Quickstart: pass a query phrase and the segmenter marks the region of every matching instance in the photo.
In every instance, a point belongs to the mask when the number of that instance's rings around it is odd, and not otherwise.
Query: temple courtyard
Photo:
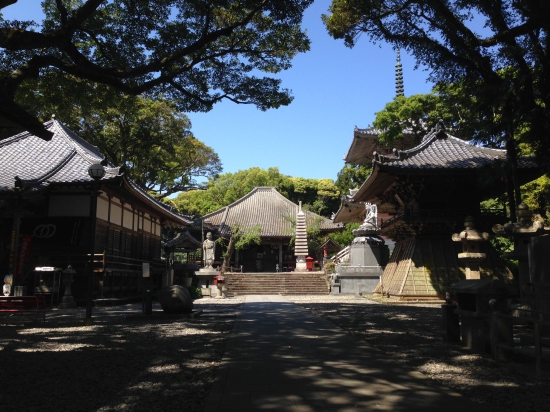
[[[548,373],[536,379],[534,363],[526,359],[497,364],[489,355],[473,354],[457,344],[444,343],[442,339],[440,306],[434,304],[402,303],[351,296],[247,296],[220,300],[204,298],[195,301],[196,317],[156,315],[146,320],[141,314],[141,304],[93,309],[94,326],[81,326],[85,308],[50,311],[44,326],[22,318],[0,317],[0,407],[2,411],[62,410],[95,411],[172,411],[280,410],[285,411],[422,410],[544,411],[550,402]],[[154,313],[160,312],[160,306],[154,304]]]

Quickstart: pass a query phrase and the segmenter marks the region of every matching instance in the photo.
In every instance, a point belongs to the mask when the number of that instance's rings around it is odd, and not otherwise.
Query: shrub
[[[335,273],[335,263],[333,262],[327,262],[324,266],[325,273],[327,274],[331,274]]]
[[[194,286],[189,286],[188,289],[192,299],[198,299],[202,298],[202,295],[201,288]]]

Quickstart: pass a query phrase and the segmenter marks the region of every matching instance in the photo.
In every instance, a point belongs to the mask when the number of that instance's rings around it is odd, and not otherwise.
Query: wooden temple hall
[[[171,256],[178,262],[178,255],[186,260],[182,263],[195,263],[200,264],[200,260],[194,261],[197,245],[201,245],[208,232],[212,233],[213,239],[230,238],[232,227],[246,228],[259,225],[261,229],[259,236],[262,244],[257,245],[253,243],[240,250],[234,252],[229,270],[247,272],[285,272],[294,271],[296,264],[296,258],[291,240],[295,233],[295,225],[298,205],[292,202],[279,193],[274,187],[255,187],[252,191],[232,204],[197,219],[193,220],[192,224],[184,232],[167,242],[166,247]],[[306,225],[318,225],[322,234],[343,230],[343,225],[310,212],[306,212]],[[214,267],[222,267],[224,248],[217,246],[215,252]],[[309,250],[309,256],[315,259],[315,264],[319,267],[322,260],[323,250]]]
[[[0,141],[0,233],[2,274],[10,274],[13,287],[26,287],[26,294],[43,293],[55,304],[63,293],[67,278],[73,270],[72,294],[77,301],[85,300],[88,286],[88,274],[93,270],[93,298],[134,296],[141,294],[143,278],[143,263],[148,264],[153,290],[161,286],[161,278],[166,271],[166,261],[161,258],[161,230],[165,227],[186,227],[192,222],[151,197],[124,174],[123,169],[114,166],[94,147],[69,130],[55,118],[43,126],[53,136],[47,141],[29,132],[24,132]]]
[[[345,161],[357,163],[373,163],[372,172],[362,185],[343,199],[339,210],[333,218],[334,223],[361,222],[365,214],[365,203],[377,204],[379,213],[378,217],[381,235],[396,242],[395,247],[375,292],[402,298],[437,298],[445,294],[447,287],[465,278],[466,268],[457,258],[462,249],[461,243],[452,241],[452,234],[464,230],[465,217],[472,216],[478,229],[490,233],[492,225],[507,221],[505,209],[482,210],[479,205],[482,200],[498,196],[506,192],[505,181],[492,179],[490,184],[483,184],[484,179],[495,175],[495,168],[505,161],[506,154],[504,150],[479,147],[452,136],[446,130],[441,121],[415,147],[412,141],[408,142],[403,149],[391,150],[377,146],[378,134],[375,129],[367,133],[356,133]],[[481,277],[511,279],[512,275],[489,242],[481,242],[481,251],[488,256],[481,264]],[[520,158],[518,175],[521,185],[540,176],[541,172],[532,158]],[[373,148],[379,148],[373,152],[367,152]]]

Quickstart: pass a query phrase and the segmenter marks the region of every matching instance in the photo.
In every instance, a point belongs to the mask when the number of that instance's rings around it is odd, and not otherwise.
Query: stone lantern
[[[521,203],[517,209],[518,222],[509,222],[503,225],[497,224],[492,227],[493,232],[498,236],[508,237],[512,237],[514,242],[514,251],[506,253],[505,257],[518,260],[519,264],[519,283],[522,294],[532,281],[529,271],[528,254],[528,248],[532,238],[548,233],[542,221],[533,221],[533,212],[525,203]]]
[[[462,242],[463,252],[458,254],[458,259],[465,262],[466,270],[466,279],[480,279],[480,264],[486,257],[485,253],[480,252],[480,242],[486,242],[489,238],[489,234],[485,232],[481,232],[475,228],[475,223],[472,216],[468,216],[465,220],[464,224],[465,228],[462,232],[453,234],[451,239],[456,242]]]

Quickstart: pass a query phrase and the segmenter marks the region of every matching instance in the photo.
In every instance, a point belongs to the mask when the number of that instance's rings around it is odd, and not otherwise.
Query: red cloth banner
[[[25,235],[20,236],[20,241],[18,257],[17,264],[17,269],[16,273],[18,277],[23,275],[24,263],[28,259],[30,252],[32,241],[32,236]]]

